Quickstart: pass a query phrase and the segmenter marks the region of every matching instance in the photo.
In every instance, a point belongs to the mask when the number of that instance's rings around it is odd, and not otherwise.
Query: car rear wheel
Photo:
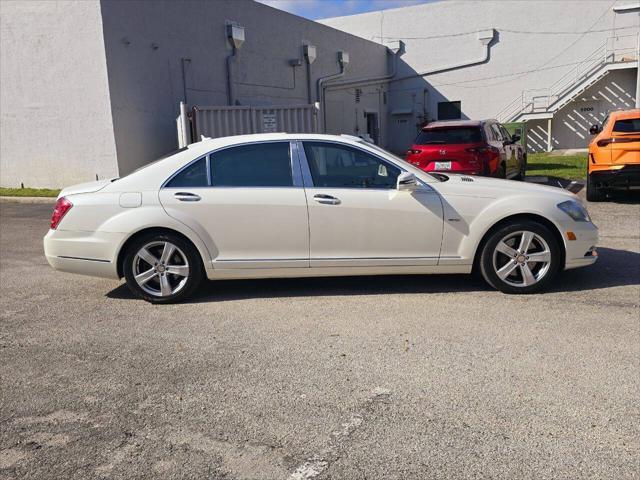
[[[544,290],[550,283],[560,268],[561,257],[561,248],[552,232],[542,224],[532,221],[518,221],[494,231],[484,244],[480,260],[480,269],[485,280],[493,287],[505,293],[534,293]]]
[[[137,239],[128,249],[124,261],[123,269],[127,285],[136,296],[152,303],[173,303],[184,300],[192,294],[199,284],[202,278],[202,266],[198,252],[192,244],[178,235],[167,233],[154,233]]]
[[[593,202],[599,202],[605,200],[606,196],[605,192],[600,188],[598,188],[593,180],[592,176],[587,172],[586,193],[586,197],[588,201]]]

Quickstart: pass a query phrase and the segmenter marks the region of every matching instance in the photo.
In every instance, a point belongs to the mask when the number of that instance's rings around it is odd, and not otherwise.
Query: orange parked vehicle
[[[595,136],[589,145],[589,154],[587,172],[587,201],[601,201],[605,199],[608,191],[615,189],[640,189],[640,108],[632,110],[611,112],[605,119],[602,126],[594,125],[590,128],[590,133]]]

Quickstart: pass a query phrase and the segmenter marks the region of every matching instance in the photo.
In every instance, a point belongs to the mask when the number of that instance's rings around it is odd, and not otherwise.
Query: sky
[[[365,12],[383,10],[391,8],[397,8],[424,3],[433,0],[257,0],[260,2],[268,5],[312,20],[340,16],[351,15]]]

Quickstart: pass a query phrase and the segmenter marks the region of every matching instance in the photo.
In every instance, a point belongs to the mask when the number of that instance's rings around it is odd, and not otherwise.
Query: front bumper
[[[43,239],[45,256],[48,262],[54,269],[66,272],[99,277],[118,279],[117,264],[117,250],[124,240],[124,234],[100,232],[81,232],[58,230],[50,230]]]
[[[589,173],[592,183],[598,188],[627,189],[635,189],[640,187],[640,165],[625,165],[622,169],[598,170]]]
[[[596,262],[598,257],[595,247],[598,241],[598,229],[592,222],[573,222],[570,224],[566,224],[566,228],[563,234],[565,242],[566,252],[565,269],[571,269],[590,265]],[[567,233],[570,231],[575,235],[575,240],[570,240]]]

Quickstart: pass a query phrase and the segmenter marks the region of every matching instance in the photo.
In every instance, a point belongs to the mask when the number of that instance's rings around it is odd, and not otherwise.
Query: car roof
[[[479,127],[486,123],[497,123],[497,120],[491,119],[487,119],[485,120],[453,120],[437,121],[431,122],[422,128],[423,130],[427,129],[449,127]]]
[[[614,120],[619,119],[623,119],[640,118],[640,109],[633,109],[629,110],[621,110],[610,112],[609,115],[610,119]]]

